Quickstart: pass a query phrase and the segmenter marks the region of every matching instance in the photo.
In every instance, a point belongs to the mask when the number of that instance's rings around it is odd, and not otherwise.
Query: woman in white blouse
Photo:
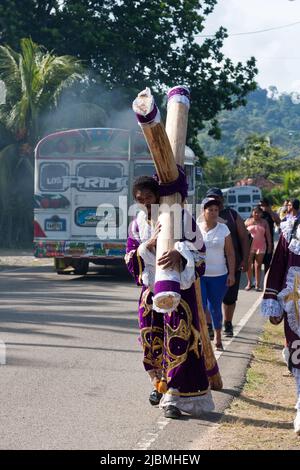
[[[235,258],[234,249],[230,233],[227,225],[218,221],[219,215],[219,201],[213,198],[205,198],[202,203],[202,213],[200,217],[197,221],[203,237],[206,248],[206,268],[204,276],[201,277],[201,285],[203,304],[204,309],[208,308],[216,333],[216,349],[221,350],[223,349],[221,338],[222,320],[222,301],[228,288],[234,284],[235,280]]]

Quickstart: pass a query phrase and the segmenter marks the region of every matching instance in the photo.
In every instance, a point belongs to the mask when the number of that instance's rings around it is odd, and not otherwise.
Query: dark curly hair
[[[137,191],[148,190],[149,190],[159,198],[159,183],[153,178],[149,176],[141,176],[137,178],[136,178],[133,184],[132,193],[134,198],[135,198]]]

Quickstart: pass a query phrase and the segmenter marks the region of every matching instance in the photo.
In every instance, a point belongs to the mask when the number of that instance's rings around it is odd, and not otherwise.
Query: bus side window
[[[228,204],[235,204],[236,202],[236,196],[234,195],[228,195],[227,198]]]
[[[184,166],[185,174],[187,179],[188,185],[188,191],[193,191],[194,189],[194,166],[192,165],[186,165]]]

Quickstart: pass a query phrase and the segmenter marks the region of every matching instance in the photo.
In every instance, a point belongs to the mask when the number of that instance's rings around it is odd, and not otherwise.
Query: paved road
[[[224,390],[214,394],[217,406],[216,412],[202,420],[188,418],[178,421],[164,419],[159,409],[148,405],[148,397],[151,387],[142,366],[140,347],[137,340],[138,333],[136,311],[139,290],[133,283],[122,266],[110,268],[97,268],[86,276],[57,276],[50,266],[5,270],[0,272],[0,340],[6,343],[7,365],[0,365],[0,448],[5,449],[168,449],[177,450],[197,447],[197,439],[218,420],[223,410],[241,387],[252,350],[263,322],[255,312],[260,294],[242,291],[235,321],[241,330],[239,334],[226,348],[219,361],[224,382]]]

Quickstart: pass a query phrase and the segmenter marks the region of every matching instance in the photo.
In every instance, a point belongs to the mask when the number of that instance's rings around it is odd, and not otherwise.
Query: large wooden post
[[[160,114],[149,89],[147,88],[140,93],[133,104],[133,108],[136,113],[154,162],[160,182],[165,183],[172,183],[178,179],[179,174],[170,143],[163,124],[160,119]],[[180,301],[180,267],[179,265],[172,269],[163,269],[158,265],[156,265],[154,293],[153,301],[156,310],[162,312],[166,312],[174,310],[178,305]],[[182,197],[178,192],[169,196],[164,196],[160,198],[160,204],[164,209],[163,213],[160,211],[159,219],[162,228],[157,240],[156,255],[157,260],[167,251],[174,248],[175,239],[174,238],[174,213],[169,209],[175,204],[181,204]]]
[[[167,133],[176,163],[184,167],[185,148],[187,131],[188,119],[188,115],[190,104],[190,94],[188,88],[184,86],[176,86],[168,91],[168,103],[166,125],[166,133]]]
[[[177,180],[179,175],[177,164],[184,166],[184,160],[189,104],[189,92],[186,87],[180,86],[171,89],[168,94],[168,110],[166,126],[166,131],[160,119],[160,114],[154,102],[151,92],[147,88],[139,94],[133,104],[133,108],[136,113],[154,162],[159,179],[163,183],[171,183]],[[154,306],[157,311],[168,312],[176,308],[180,300],[180,285],[179,266],[173,270],[162,270],[158,265],[156,268]],[[210,343],[204,311],[203,311],[199,279],[197,279],[194,284],[197,301],[200,330],[202,346],[207,372],[212,390],[218,390],[222,388],[222,381],[214,354]],[[166,251],[174,247],[174,221],[170,212],[166,211],[160,214],[159,218],[162,228],[157,240],[157,259]],[[175,204],[182,204],[181,194],[176,193],[170,196],[160,197],[160,204],[171,206]]]
[[[188,88],[181,86],[176,86],[169,90],[168,95],[168,103],[166,125],[166,130],[170,143],[176,163],[184,167],[184,161],[186,137],[187,133],[188,115],[190,104],[190,96]],[[209,336],[205,314],[203,309],[200,285],[200,280],[196,278],[194,285],[197,302],[199,324],[203,354],[210,385],[213,390],[219,390],[223,388],[222,380]]]

